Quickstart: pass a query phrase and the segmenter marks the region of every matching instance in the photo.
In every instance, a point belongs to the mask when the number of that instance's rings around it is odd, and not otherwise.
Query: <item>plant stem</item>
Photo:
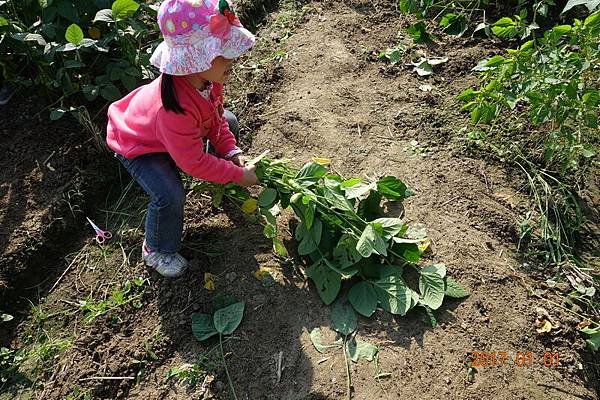
[[[227,379],[230,387],[230,389],[233,395],[234,400],[237,400],[237,398],[233,384],[232,380],[229,373],[226,361],[224,355],[222,339],[222,335],[223,334],[219,333],[219,342],[221,353],[222,360],[226,374]]]
[[[347,400],[351,400],[351,378],[349,362],[347,356],[347,338],[348,337],[344,336],[343,345],[343,350],[345,362],[347,378]]]

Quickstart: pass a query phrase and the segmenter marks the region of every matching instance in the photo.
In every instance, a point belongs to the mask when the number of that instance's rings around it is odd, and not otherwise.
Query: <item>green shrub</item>
[[[0,2],[0,66],[5,78],[25,86],[42,86],[50,93],[59,95],[60,99],[56,104],[64,105],[71,104],[67,99],[81,93],[90,102],[99,97],[112,102],[121,97],[123,89],[132,90],[141,80],[154,78],[154,72],[148,68],[149,59],[158,39],[158,29],[156,23],[156,5],[145,3],[140,4],[132,0],[72,0],[9,0]],[[63,106],[52,111],[51,118],[58,119],[67,111]]]

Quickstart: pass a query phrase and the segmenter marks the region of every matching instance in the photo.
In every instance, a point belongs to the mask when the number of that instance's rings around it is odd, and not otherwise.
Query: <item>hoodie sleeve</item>
[[[161,107],[157,114],[156,123],[157,138],[160,140],[175,162],[183,171],[195,178],[223,184],[232,182],[239,183],[243,174],[243,169],[228,161],[204,152],[204,145],[196,119],[189,110],[184,114],[179,114],[167,111]]]

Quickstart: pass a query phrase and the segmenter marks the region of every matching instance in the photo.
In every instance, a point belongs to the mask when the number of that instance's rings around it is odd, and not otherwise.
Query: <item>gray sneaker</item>
[[[0,88],[0,105],[4,105],[7,104],[14,94],[15,92],[15,88],[9,83],[4,83]]]
[[[181,276],[188,266],[188,261],[178,253],[170,254],[149,251],[144,242],[142,249],[142,255],[146,265],[153,268],[164,277],[173,278]]]

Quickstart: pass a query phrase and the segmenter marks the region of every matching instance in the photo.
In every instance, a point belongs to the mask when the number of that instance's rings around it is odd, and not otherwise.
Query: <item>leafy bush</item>
[[[590,166],[597,151],[598,141],[598,108],[600,104],[599,78],[600,74],[600,11],[592,14],[584,20],[575,20],[572,25],[559,25],[545,32],[543,36],[526,42],[516,49],[508,50],[506,55],[497,55],[479,63],[475,70],[481,72],[482,84],[479,89],[469,88],[459,95],[460,100],[466,102],[462,109],[470,111],[472,123],[492,124],[485,136],[491,140],[496,136],[501,136],[508,126],[534,126],[527,132],[536,131],[534,135],[520,139],[526,142],[526,146],[518,142],[520,134],[516,133],[513,143],[501,139],[498,145],[503,155],[517,162],[527,173],[532,188],[539,196],[540,213],[542,217],[540,236],[552,248],[556,261],[560,261],[560,253],[570,250],[569,240],[579,229],[583,221],[575,192],[575,183],[581,182],[586,168]],[[502,121],[495,121],[501,114]]]
[[[26,86],[43,86],[51,93],[60,93],[59,105],[68,104],[67,98],[82,93],[89,102],[99,97],[112,102],[122,96],[122,89],[133,90],[142,79],[151,79],[155,75],[147,66],[158,35],[158,30],[155,22],[157,6],[145,3],[139,4],[133,0],[73,0],[9,0],[0,2],[0,65],[5,78]],[[58,120],[67,110],[61,107],[54,110],[50,117]]]

